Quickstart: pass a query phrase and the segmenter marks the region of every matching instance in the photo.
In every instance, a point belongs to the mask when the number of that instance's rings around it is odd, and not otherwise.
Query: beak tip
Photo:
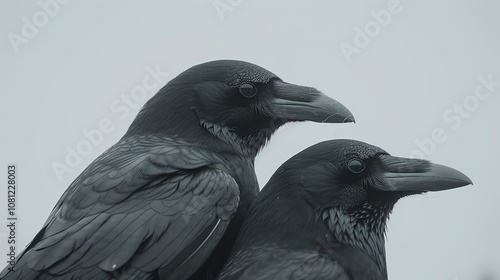
[[[466,181],[468,184],[469,185],[474,185],[474,184],[471,179],[467,177],[468,180]]]
[[[457,171],[457,177],[463,182],[463,186],[472,185],[473,185],[473,183],[471,179],[466,175],[462,173]]]
[[[346,116],[344,118],[343,124],[344,123],[356,123],[356,121],[354,115],[348,108],[343,105],[341,105],[343,108],[340,115]]]
[[[340,122],[343,123],[356,123],[355,117],[354,116],[346,107],[342,105],[343,107],[343,109],[341,113],[338,113],[339,117],[343,118],[344,119]]]

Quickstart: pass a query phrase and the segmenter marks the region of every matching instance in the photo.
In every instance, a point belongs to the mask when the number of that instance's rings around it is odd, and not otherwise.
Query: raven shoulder
[[[305,280],[309,279],[322,280],[332,279],[341,280],[352,280],[350,273],[345,269],[343,265],[333,259],[329,256],[317,250],[294,250],[281,247],[277,244],[267,244],[264,246],[258,246],[253,248],[249,251],[240,251],[226,264],[226,268],[221,275],[216,279],[225,280],[269,280],[274,279]]]

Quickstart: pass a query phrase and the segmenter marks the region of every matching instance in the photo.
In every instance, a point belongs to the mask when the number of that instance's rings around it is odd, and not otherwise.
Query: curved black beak
[[[388,184],[386,191],[414,191],[419,192],[434,191],[438,191],[456,188],[472,184],[471,179],[461,172],[450,167],[438,164],[431,163],[425,160],[401,158],[388,155],[382,155],[378,158],[382,161],[384,168],[383,176]]]
[[[274,92],[273,90],[274,97],[272,101],[276,107],[274,109],[277,118],[284,119],[288,121],[311,121],[325,123],[334,123],[355,122],[353,115],[346,107],[339,102],[327,96],[314,88],[296,85],[280,81],[273,81]]]

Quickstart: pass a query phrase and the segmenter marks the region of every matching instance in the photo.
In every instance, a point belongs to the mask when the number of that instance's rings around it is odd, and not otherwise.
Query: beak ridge
[[[344,105],[313,88],[295,85],[279,81],[274,83],[275,95],[273,101],[277,110],[277,117],[291,121],[311,121],[325,123],[336,123],[355,122],[353,115]]]
[[[412,159],[405,159],[384,155],[384,164],[389,162],[390,171],[384,173],[383,177],[389,184],[387,191],[414,191],[421,192],[446,190],[465,186],[471,184],[473,184],[471,179],[461,172],[448,166],[431,163],[427,161]],[[422,168],[408,168],[409,166],[414,167],[419,166],[419,163]]]

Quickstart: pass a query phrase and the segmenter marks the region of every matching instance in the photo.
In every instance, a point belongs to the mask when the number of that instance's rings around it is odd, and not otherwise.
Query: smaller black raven
[[[238,237],[230,257],[218,279],[223,280],[303,279],[368,280],[387,279],[384,238],[387,219],[396,202],[404,196],[461,187],[472,183],[468,177],[454,169],[424,160],[395,157],[377,147],[355,140],[333,140],[317,144],[295,155],[279,168],[258,196],[251,208]]]

